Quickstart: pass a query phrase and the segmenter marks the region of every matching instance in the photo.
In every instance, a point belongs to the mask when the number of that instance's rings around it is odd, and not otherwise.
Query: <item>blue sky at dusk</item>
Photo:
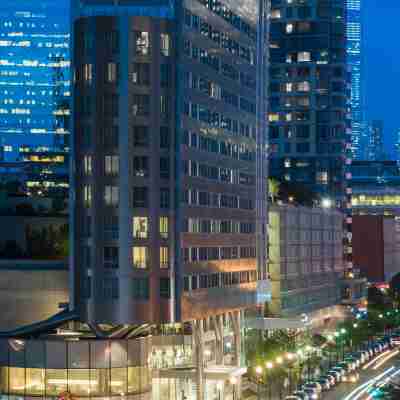
[[[393,154],[393,145],[397,128],[400,128],[400,102],[399,98],[400,88],[400,37],[399,33],[400,21],[400,0],[364,0],[364,38],[365,60],[365,79],[366,119],[383,119],[385,126],[385,139],[386,149]]]

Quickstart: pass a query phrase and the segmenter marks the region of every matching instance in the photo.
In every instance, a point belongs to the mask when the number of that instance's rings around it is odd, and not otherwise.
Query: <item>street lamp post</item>
[[[272,370],[273,366],[273,363],[271,362],[267,362],[266,365],[266,381],[268,388],[268,396],[269,400],[272,398],[272,380],[269,375]]]
[[[255,369],[256,374],[257,378],[257,399],[260,400],[260,387],[261,379],[263,371],[263,368],[261,366],[257,366]]]

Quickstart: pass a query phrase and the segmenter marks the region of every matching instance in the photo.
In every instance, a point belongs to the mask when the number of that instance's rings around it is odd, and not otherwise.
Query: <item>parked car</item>
[[[320,376],[320,378],[324,378],[329,380],[330,384],[331,387],[335,385],[336,383],[336,378],[333,374],[329,374],[328,372],[328,374]]]
[[[302,399],[303,400],[310,400],[310,398],[308,394],[303,391],[299,390],[294,392],[293,391],[293,395],[294,395]]]
[[[322,388],[321,384],[315,381],[311,381],[309,382],[305,382],[307,383],[303,384],[303,387],[307,388],[311,388],[316,390],[318,393],[318,394],[322,392]]]
[[[317,391],[315,389],[309,388],[303,388],[303,390],[309,397],[309,399],[313,400],[317,400],[319,399],[319,395]]]
[[[330,389],[331,385],[330,380],[327,378],[320,377],[315,381],[320,384],[322,388],[322,391],[326,391]]]
[[[331,369],[331,370],[328,371],[328,375],[329,374],[334,376],[337,383],[341,382],[342,374],[342,373],[336,370]]]
[[[290,396],[286,396],[285,399],[286,400],[304,400],[300,397],[295,395],[288,395]]]

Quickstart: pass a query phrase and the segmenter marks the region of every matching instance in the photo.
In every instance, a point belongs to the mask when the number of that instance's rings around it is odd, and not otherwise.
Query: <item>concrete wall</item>
[[[4,331],[45,319],[60,311],[59,304],[64,303],[69,301],[68,279],[68,271],[66,266],[59,263],[43,262],[18,262],[12,260],[0,262],[0,272],[1,276],[0,283],[0,330]]]

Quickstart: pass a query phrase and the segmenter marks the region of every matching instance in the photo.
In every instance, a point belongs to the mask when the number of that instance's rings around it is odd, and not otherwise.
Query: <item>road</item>
[[[400,354],[399,349],[394,349],[385,352],[376,357],[371,361],[365,364],[360,370],[360,381],[354,384],[346,383],[339,384],[336,389],[323,394],[322,400],[371,400],[371,396],[368,395],[368,390],[376,384],[382,383],[391,379],[400,378]]]

